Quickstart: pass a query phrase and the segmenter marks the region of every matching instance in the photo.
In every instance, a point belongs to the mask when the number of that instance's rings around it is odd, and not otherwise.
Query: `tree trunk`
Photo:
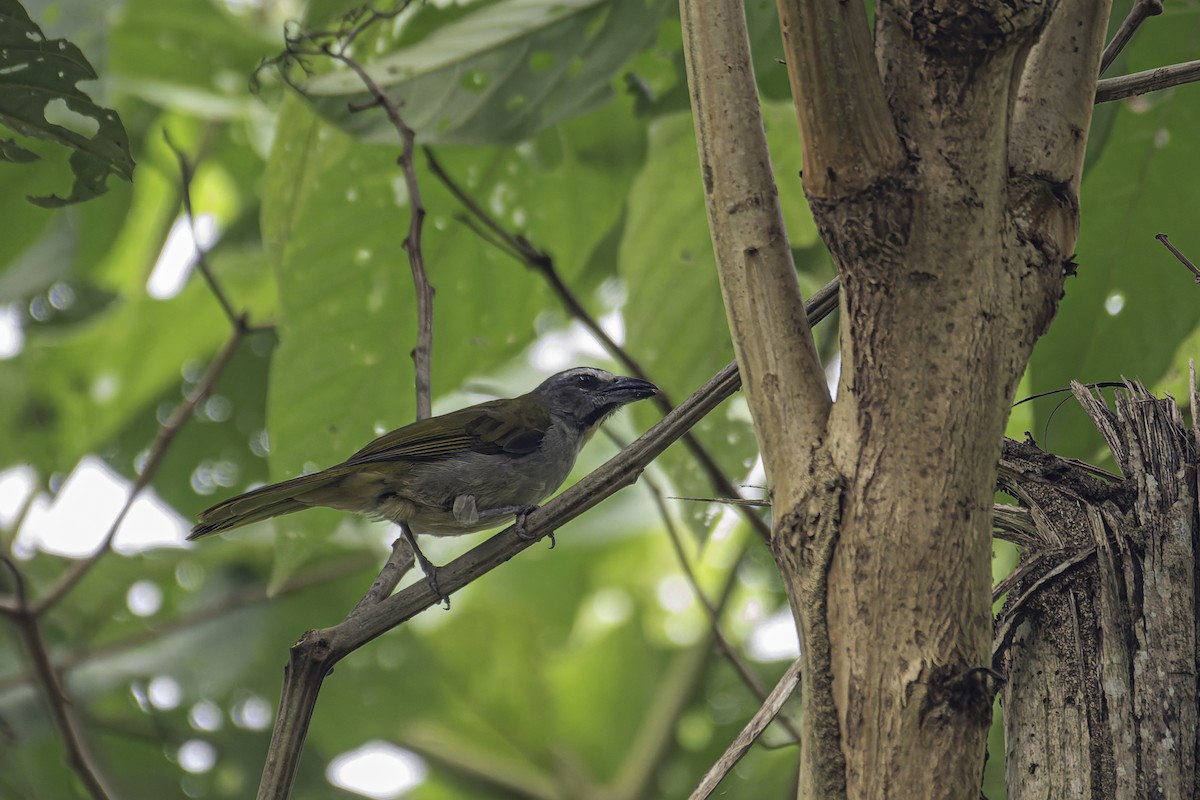
[[[1078,188],[1109,4],[1090,0],[929,0],[877,2],[874,42],[862,2],[779,0],[786,58],[804,146],[803,180],[814,218],[841,274],[842,370],[837,399],[831,407],[807,328],[795,321],[799,295],[766,159],[750,70],[741,4],[735,0],[682,0],[684,36],[710,224],[731,330],[773,493],[774,551],[798,621],[804,663],[801,796],[809,798],[960,798],[977,797],[992,696],[989,649],[991,520],[998,451],[1012,396],[1034,343],[1057,309],[1077,232]]]
[[[1007,758],[1006,781],[1011,798],[1184,799],[1197,796],[1197,644],[1196,549],[1198,533],[1196,430],[1185,429],[1174,401],[1153,399],[1140,384],[1127,383],[1128,391],[1117,391],[1115,414],[1094,394],[1076,385],[1075,394],[1111,449],[1123,477],[1097,475],[1095,470],[1050,456],[1028,444],[1007,442],[1001,467],[1001,487],[1029,510],[1031,526],[1021,526],[1022,562],[1000,589],[1009,593],[996,627],[996,663],[1008,678],[1003,695]],[[1198,400],[1192,386],[1193,419]]]

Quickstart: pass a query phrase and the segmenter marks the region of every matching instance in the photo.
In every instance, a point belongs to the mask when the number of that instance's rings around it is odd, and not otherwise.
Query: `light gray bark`
[[[997,624],[996,665],[1009,678],[1003,696],[1009,797],[1026,798],[1189,798],[1197,796],[1197,613],[1196,576],[1198,447],[1195,430],[1186,430],[1174,401],[1152,398],[1140,384],[1129,382],[1126,391],[1118,390],[1113,411],[1093,392],[1076,385],[1075,393],[1110,448],[1123,476],[1114,480],[1044,453],[1029,444],[1006,443],[999,485],[1030,511],[1036,533],[1028,539]]]

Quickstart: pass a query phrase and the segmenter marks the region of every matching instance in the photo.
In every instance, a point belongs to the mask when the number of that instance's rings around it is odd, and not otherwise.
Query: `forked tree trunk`
[[[841,381],[833,404],[805,322],[758,112],[741,0],[681,0],[684,41],[709,219],[730,327],[773,494],[774,550],[798,623],[804,662],[800,794],[803,798],[972,798],[978,794],[993,686],[990,674],[990,534],[997,456],[1013,393],[1035,342],[1051,322],[1069,272],[1078,227],[1078,189],[1109,5],[1103,0],[878,0],[873,35],[860,0],[778,0],[788,69],[803,143],[803,183],[815,221],[841,275]]]
[[[1114,800],[1194,798],[1200,794],[1197,778],[1197,635],[1198,449],[1197,429],[1186,430],[1174,401],[1153,399],[1140,384],[1127,383],[1128,391],[1117,390],[1114,413],[1093,393],[1076,385],[1075,394],[1111,449],[1122,476],[1112,476],[1045,454],[1030,444],[1006,443],[999,485],[1029,512],[1025,517],[1001,514],[998,526],[1022,546],[1021,564],[1001,588],[1009,593],[996,625],[996,666],[1009,677],[1003,695],[1008,796],[1025,800],[1076,798]],[[1191,403],[1195,420],[1198,401],[1193,385]]]

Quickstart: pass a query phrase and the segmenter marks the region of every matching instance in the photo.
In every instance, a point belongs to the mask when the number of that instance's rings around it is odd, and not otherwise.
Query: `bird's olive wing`
[[[480,404],[409,425],[385,434],[367,445],[345,462],[349,465],[383,461],[423,461],[443,459],[463,452],[522,455],[533,451],[539,446],[550,424],[550,415],[539,402],[526,403],[513,400],[498,400]]]
[[[550,412],[539,402],[525,395],[525,397],[489,408],[478,415],[467,425],[467,431],[473,439],[472,450],[488,454],[505,453],[512,455],[525,455],[533,452],[539,448],[551,423]]]

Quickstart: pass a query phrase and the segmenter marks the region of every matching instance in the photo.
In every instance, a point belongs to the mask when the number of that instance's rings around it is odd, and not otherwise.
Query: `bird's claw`
[[[402,524],[400,528],[424,574],[427,583],[434,594],[447,611],[451,608],[449,596],[442,593],[438,584],[437,575],[439,568],[426,557],[417,544],[415,536],[407,526]]]
[[[528,533],[525,526],[527,515],[538,508],[536,505],[530,505],[525,507],[517,513],[514,525],[514,533],[522,540],[529,541],[537,537]],[[554,549],[556,545],[555,533],[552,531],[544,535],[550,540],[550,549]]]
[[[450,611],[450,600],[449,596],[442,593],[438,584],[437,575],[438,568],[428,561],[423,566],[427,584],[443,606],[446,611]]]
[[[529,534],[526,529],[526,519],[529,513],[537,509],[537,505],[528,505],[523,507],[516,513],[514,525],[514,532],[518,538],[528,541],[537,537]]]

